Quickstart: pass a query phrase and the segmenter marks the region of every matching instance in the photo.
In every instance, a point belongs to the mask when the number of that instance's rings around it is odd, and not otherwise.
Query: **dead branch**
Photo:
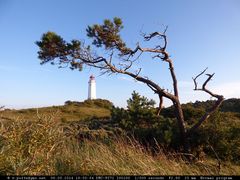
[[[150,33],[149,35],[144,35],[144,39],[147,41],[149,41],[154,37],[158,37],[163,38],[164,44],[162,48],[160,45],[156,46],[155,50],[156,49],[160,49],[164,51],[165,51],[165,50],[167,46],[167,38],[165,34],[168,28],[168,27],[167,25],[163,33],[157,32]]]
[[[198,122],[187,131],[187,136],[191,135],[201,124],[209,118],[211,114],[212,114],[217,110],[224,100],[224,97],[221,95],[216,94],[211,91],[210,90],[206,88],[206,86],[210,80],[211,80],[214,75],[214,73],[212,74],[204,74],[208,77],[203,84],[201,88],[198,88],[197,79],[199,77],[205,73],[207,69],[207,67],[205,70],[200,73],[194,78],[193,79],[195,87],[194,90],[199,91],[203,91],[212,96],[213,97],[217,98],[217,100],[211,108],[207,110],[205,114],[200,118]]]
[[[205,69],[205,70],[200,73],[194,78],[192,78],[194,82],[195,87],[194,90],[197,90],[197,81],[196,81],[198,77],[205,73],[208,68]]]
[[[205,70],[200,73],[194,78],[192,78],[194,82],[195,87],[194,90],[197,91],[203,91],[207,93],[213,97],[218,98],[216,99],[220,99],[224,97],[221,95],[216,94],[206,88],[207,83],[211,80],[215,73],[211,74],[205,74],[205,75],[209,77],[205,80],[205,81],[202,86],[202,88],[198,88],[197,78],[201,76],[202,75],[206,72],[207,68]]]

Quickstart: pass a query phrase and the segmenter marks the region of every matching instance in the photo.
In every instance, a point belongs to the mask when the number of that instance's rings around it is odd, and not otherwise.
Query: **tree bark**
[[[159,107],[157,112],[157,116],[159,116],[161,111],[163,107],[163,96],[159,95]]]
[[[173,103],[175,111],[175,113],[179,129],[180,133],[180,141],[183,147],[182,146],[184,153],[189,153],[189,149],[186,136],[186,128],[183,112],[181,105],[178,98],[177,97],[175,101],[173,101]]]

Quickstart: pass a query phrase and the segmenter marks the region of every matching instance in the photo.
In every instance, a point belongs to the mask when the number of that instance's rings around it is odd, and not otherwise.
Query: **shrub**
[[[202,147],[205,153],[215,158],[217,157],[223,160],[238,162],[240,161],[240,121],[235,121],[234,119],[235,117],[230,114],[226,114],[218,111],[205,122],[202,127],[191,136],[190,141],[192,151],[197,150]]]
[[[97,99],[89,100],[90,99],[83,101],[85,102],[71,101],[69,100],[65,102],[65,105],[83,106],[88,107],[100,107],[108,109],[111,109],[113,107],[113,103],[108,100],[102,99]]]
[[[127,131],[129,135],[133,135],[137,139],[146,146],[152,147],[153,151],[158,143],[167,148],[176,148],[180,145],[178,137],[179,134],[175,119],[171,118],[165,118],[162,116],[156,116],[156,110],[154,107],[155,102],[153,100],[149,100],[145,97],[140,95],[134,91],[131,98],[127,102],[127,109],[125,110],[122,108],[114,107],[111,114],[113,122],[118,122],[120,126]]]
[[[109,109],[111,109],[113,107],[113,103],[107,100],[101,99],[94,99],[92,100],[85,100],[83,103],[83,105],[90,106],[95,106],[104,108]]]

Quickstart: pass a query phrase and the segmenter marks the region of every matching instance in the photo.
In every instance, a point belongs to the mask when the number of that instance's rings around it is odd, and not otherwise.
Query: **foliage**
[[[113,103],[108,100],[102,99],[94,99],[92,100],[86,100],[82,102],[75,101],[71,101],[69,100],[65,102],[65,105],[73,105],[83,107],[98,107],[102,108],[111,109],[113,107]]]
[[[220,107],[220,111],[225,112],[233,112],[240,113],[240,99],[236,98],[231,98],[229,99],[225,99],[227,100],[223,101],[222,105]],[[190,106],[194,108],[204,110],[208,109],[212,106],[215,101],[213,100],[209,100],[205,101],[197,101],[193,103],[188,103],[183,106]]]
[[[141,126],[147,126],[151,124],[151,120],[155,117],[155,109],[153,108],[155,104],[155,100],[149,100],[145,97],[144,96],[140,96],[137,92],[133,91],[132,96],[131,98],[127,100],[127,110],[121,109],[123,108],[113,108],[112,113],[112,117],[113,121],[115,121],[119,122],[122,127],[133,130]]]
[[[10,119],[21,118],[27,120],[31,120],[38,119],[38,117],[42,117],[56,116],[60,120],[68,122],[75,121],[84,120],[88,118],[92,118],[95,117],[96,119],[105,118],[109,119],[110,117],[110,111],[112,104],[110,101],[106,100],[97,99],[97,100],[92,101],[92,103],[88,101],[84,102],[68,101],[65,102],[65,105],[61,106],[57,106],[38,108],[25,109],[17,110],[7,110],[1,111],[0,116],[1,117],[5,119]],[[36,113],[38,116],[37,118]]]
[[[99,135],[97,139],[86,139],[79,140],[74,137],[80,131],[77,127],[70,125],[62,124],[57,121],[58,117],[54,116],[50,118],[42,118],[37,121],[21,120],[1,120],[0,135],[0,174],[3,175],[94,175],[182,175],[239,175],[239,166],[235,166],[231,164],[225,164],[219,173],[214,160],[208,159],[202,163],[198,162],[190,164],[185,163],[178,154],[170,153],[164,154],[160,149],[158,154],[152,156],[150,151],[133,139],[125,137],[125,138],[116,137],[114,141],[109,142],[99,141]],[[103,130],[98,134],[104,133]]]
[[[235,112],[240,113],[240,99],[234,98],[230,98],[232,99],[228,99],[224,101],[221,107],[220,106],[221,111],[226,112]]]
[[[217,157],[223,160],[228,160],[236,162],[236,163],[240,161],[239,157],[240,157],[240,117],[238,113],[237,113],[240,107],[239,104],[239,99],[226,99],[220,107],[219,111],[215,112],[209,119],[208,121],[204,123],[202,127],[191,136],[189,140],[190,142],[191,152],[196,155],[201,151],[208,155],[209,155],[215,158]],[[207,108],[208,109],[215,101],[207,101],[203,102],[197,101],[195,103],[191,103],[183,104],[183,110],[186,121],[190,125],[197,122]],[[165,118],[174,116],[173,108],[170,107],[163,110],[163,114]]]
[[[131,98],[127,100],[127,109],[119,108],[114,107],[111,114],[112,120],[119,123],[119,125],[129,133],[129,135],[132,135],[146,146],[151,147],[153,151],[159,142],[162,147],[169,148],[175,148],[175,151],[179,145],[179,138],[177,137],[179,134],[176,122],[176,120],[172,118],[165,118],[162,116],[156,116],[156,110],[154,107],[155,103],[153,100],[149,100],[145,97],[134,91]]]
[[[204,125],[199,131],[195,133],[191,140],[194,148],[199,147],[199,145],[203,147],[206,154],[213,156],[211,157],[217,156],[221,159],[224,160],[233,161],[237,163],[239,163],[240,159],[240,126],[240,122],[234,115],[230,114],[225,114],[221,112],[216,112],[209,120],[209,122],[204,124]]]
[[[58,65],[59,68],[68,67],[73,70],[76,69],[81,72],[84,64],[96,67],[91,63],[100,62],[102,58],[98,57],[95,57],[95,53],[91,50],[91,46],[85,46],[84,42],[74,39],[70,42],[66,42],[61,36],[54,32],[48,31],[42,35],[41,40],[36,42],[36,44],[39,48],[38,57],[41,61],[41,65],[49,62],[53,65]],[[119,53],[119,57],[121,57],[129,54],[132,52],[126,45],[121,38],[120,34],[120,30],[123,29],[122,20],[116,17],[112,21],[108,19],[104,20],[104,24],[100,25],[96,24],[88,27],[86,30],[88,37],[92,39],[92,44],[96,46],[96,47],[100,47],[104,46],[106,50],[111,50],[116,49]],[[57,62],[54,61],[56,58]]]
[[[100,25],[96,24],[92,26],[88,26],[87,30],[87,36],[93,39],[93,43],[91,43],[97,47],[101,47],[104,46],[106,50],[118,49],[117,50],[121,53],[118,55],[124,55],[129,54],[131,50],[130,49],[126,47],[126,45],[121,38],[119,34],[120,30],[123,29],[122,20],[119,18],[115,17],[112,21],[108,19],[104,20],[104,24],[102,25]]]
[[[94,106],[94,105],[98,107],[109,109],[111,109],[113,107],[113,103],[107,100],[101,99],[96,99],[92,100],[85,100],[83,103],[83,105],[88,106],[88,105],[90,106]]]
[[[43,34],[41,40],[42,41],[37,41],[36,43],[39,47],[42,50],[38,52],[38,58],[44,60],[42,63],[48,62],[56,58],[60,58],[60,62],[64,63],[66,61],[66,57],[73,58],[74,58],[74,56],[81,48],[81,42],[77,40],[73,40],[69,43],[63,40],[63,38],[55,33],[56,32],[49,32]],[[76,69],[82,70],[82,64],[80,63],[71,62],[71,69],[78,68]],[[51,63],[54,65],[54,62]]]
[[[208,155],[214,158],[218,158],[222,160],[229,161],[239,162],[240,152],[240,119],[238,114],[230,112],[221,112],[221,109],[211,116],[208,121],[204,122],[202,126],[189,137],[189,146],[192,154],[198,158],[200,153]],[[189,125],[196,123],[203,114],[205,109],[211,102],[198,102],[194,103],[188,103],[183,105],[183,110],[186,120]],[[164,120],[161,124],[171,129],[170,126],[174,127],[173,124],[168,124],[167,119],[175,116],[173,110],[170,106],[169,108],[163,109],[162,114],[164,116]],[[172,138],[172,143],[170,147],[174,147],[176,150],[176,144],[178,141],[178,136]],[[160,134],[161,140],[160,142],[166,143],[162,137],[164,137],[164,133]],[[163,132],[162,126],[159,126],[159,131]],[[173,128],[170,132],[174,132]],[[174,135],[176,133],[169,133]],[[231,109],[228,110],[231,111]]]
[[[126,111],[122,108],[113,108],[112,113],[112,119],[119,122],[120,126],[136,138],[146,146],[151,147],[154,152],[158,143],[168,151],[178,151],[179,145],[179,131],[177,127],[177,122],[174,117],[174,109],[171,107],[163,109],[161,115],[163,116],[156,117],[155,112],[154,103],[150,103],[146,98],[141,96],[137,93],[133,91],[132,97],[127,101],[128,105]],[[240,152],[240,118],[234,113],[225,113],[218,111],[213,114],[208,121],[204,122],[202,127],[195,131],[193,135],[188,138],[190,151],[196,159],[202,158],[206,155],[223,160],[239,162]],[[210,106],[209,103],[213,103],[209,101],[205,102],[188,103],[183,105],[183,112],[189,127],[190,126],[197,122],[204,113],[206,106]],[[150,122],[152,123],[145,123]]]

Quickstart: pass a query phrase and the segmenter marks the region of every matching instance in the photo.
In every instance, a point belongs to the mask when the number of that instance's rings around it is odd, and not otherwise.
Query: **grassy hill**
[[[3,111],[0,111],[0,117],[4,119],[23,119],[30,120],[38,118],[38,116],[47,116],[45,117],[54,116],[59,120],[64,121],[77,121],[86,119],[97,118],[101,119],[102,118],[110,118],[111,112],[111,108],[113,104],[106,100],[99,99],[95,100],[87,100],[83,102],[66,101],[64,106],[55,106],[39,108],[33,108],[17,110],[13,110],[7,109]],[[232,98],[233,99],[228,99],[224,101],[220,108],[220,112],[224,112],[233,113],[230,114],[240,118],[240,99]],[[189,103],[183,104],[183,109],[185,109],[185,114],[187,115],[188,111],[196,111],[196,113],[200,114],[210,107],[215,101],[197,101],[194,103]],[[163,109],[162,115],[170,117],[174,117],[174,111],[172,107]]]
[[[74,102],[68,101],[62,106],[55,106],[39,108],[33,108],[17,110],[8,110],[8,109],[0,112],[0,117],[3,119],[19,119],[32,120],[36,119],[40,117],[54,117],[58,120],[63,121],[77,121],[86,119],[97,118],[109,118],[110,116],[110,109],[112,105],[110,101],[98,99],[96,100],[87,100],[83,102]]]
[[[212,149],[208,156],[191,162],[186,162],[180,153],[169,150],[167,146],[162,146],[160,138],[154,150],[149,146],[144,145],[133,137],[128,134],[111,116],[112,103],[106,100],[98,100],[79,102],[66,101],[64,106],[58,106],[17,110],[8,110],[0,111],[0,175],[110,175],[240,175],[240,164],[226,159],[217,159],[215,154],[211,155]],[[215,148],[214,153],[227,157],[231,154],[239,158],[240,154],[239,143],[239,135],[240,123],[238,113],[238,100],[226,105],[228,112],[221,112],[217,113],[205,123],[196,135],[202,137],[197,139],[204,142],[206,138],[216,143],[211,145]],[[167,141],[172,139],[170,127],[175,120],[170,118],[173,116],[171,107],[163,110],[161,118],[159,122],[152,122],[156,125],[155,129],[151,127],[148,131],[152,133],[159,131],[158,135],[163,134]],[[199,116],[211,102],[197,102],[185,104],[184,109],[185,116],[189,118],[189,122]],[[122,120],[126,120],[127,110],[119,109]],[[145,129],[139,129],[143,136],[147,135]],[[209,146],[204,148],[208,150]]]

